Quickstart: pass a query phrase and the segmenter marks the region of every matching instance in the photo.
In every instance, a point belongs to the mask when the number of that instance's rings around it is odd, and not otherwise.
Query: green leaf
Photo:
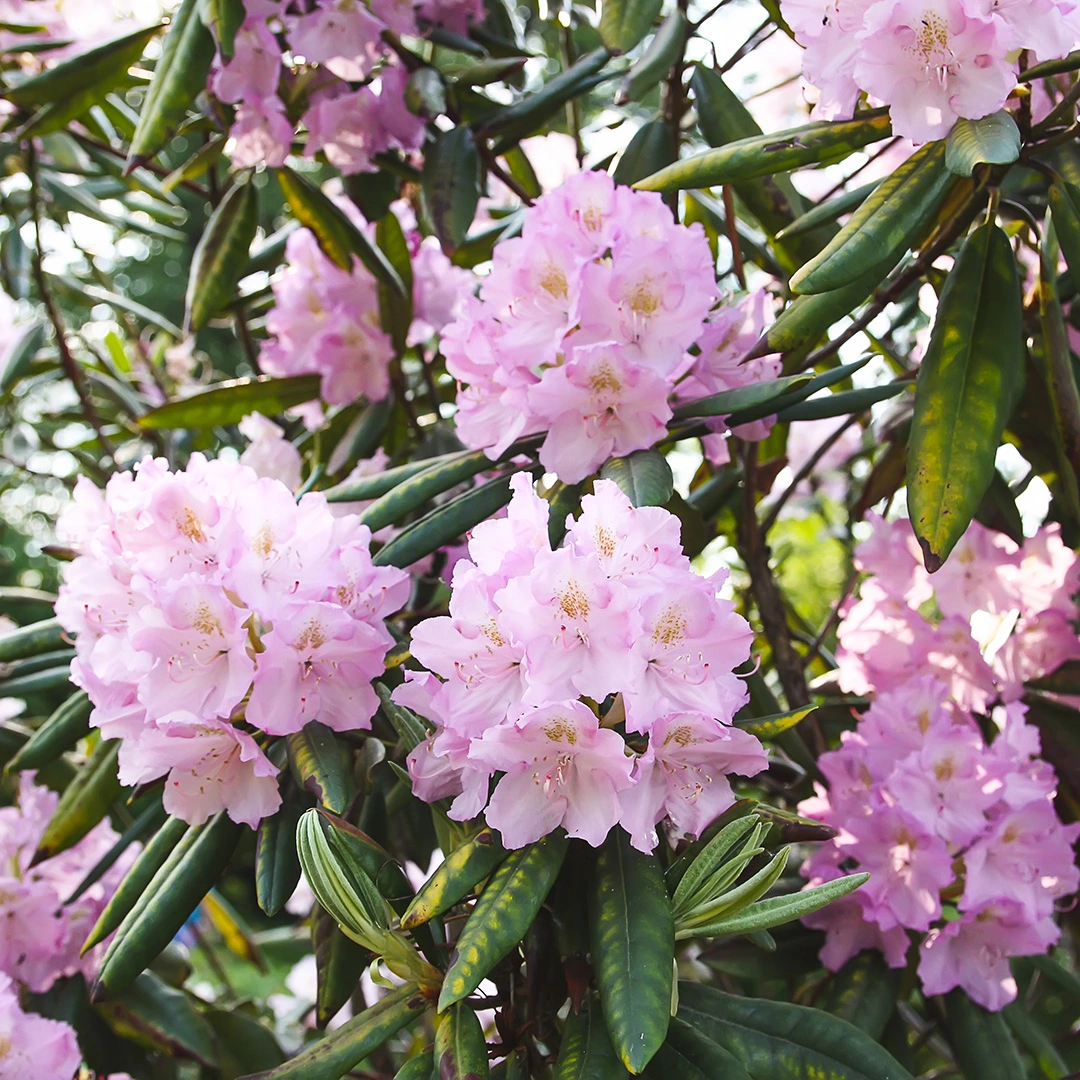
[[[167,859],[158,870],[142,895],[122,921],[101,963],[93,994],[95,1000],[120,992],[132,984],[138,976],[170,942],[217,880],[230,859],[239,839],[242,827],[233,822],[224,813],[220,813],[198,831],[190,845],[184,845],[180,857]]]
[[[869,879],[869,874],[862,873],[849,875],[797,893],[760,900],[734,914],[722,917],[705,925],[680,930],[677,934],[678,939],[743,935],[771,928],[803,917],[854,891]]]
[[[214,316],[234,299],[238,282],[249,262],[250,250],[258,226],[258,194],[254,183],[248,182],[233,186],[213,212],[194,252],[186,297],[186,325],[196,331],[206,326]]]
[[[343,814],[356,793],[356,786],[352,775],[350,754],[333,730],[316,721],[310,721],[299,731],[286,736],[286,745],[290,766],[300,787],[314,795],[321,805],[337,814]]]
[[[85,52],[15,86],[6,87],[0,95],[19,108],[28,110],[49,106],[59,106],[86,99],[88,108],[90,98],[84,98],[88,91],[95,96],[103,96],[126,77],[127,71],[143,53],[148,41],[164,29],[163,24],[132,33]]]
[[[676,420],[707,416],[725,416],[777,403],[779,409],[793,387],[807,387],[812,377],[807,374],[799,374],[751,384],[718,393],[677,407],[674,413]],[[762,411],[761,416],[773,415],[771,411]]]
[[[235,37],[243,22],[246,14],[242,0],[200,0],[199,11],[202,22],[213,35],[217,42],[219,51],[223,60],[228,61],[234,57]]]
[[[853,1024],[879,1043],[895,1010],[896,997],[900,982],[900,972],[887,966],[879,952],[865,950],[850,960],[829,980],[823,993],[816,1002],[816,1006]]]
[[[215,1033],[220,1051],[220,1067],[222,1080],[232,1080],[255,1071],[271,1069],[283,1063],[285,1056],[273,1035],[262,1024],[238,1010],[210,1009],[205,1014]]]
[[[733,1054],[751,1076],[774,1080],[808,1080],[811,1076],[832,1080],[911,1080],[911,1075],[893,1057],[856,1026],[822,1011],[788,1003],[733,996],[707,986],[680,982],[678,1018],[694,1028],[701,1035]]]
[[[401,918],[402,929],[411,929],[443,913],[468,895],[507,858],[508,852],[502,847],[497,834],[491,828],[484,828],[449,854],[416,894]]]
[[[947,1036],[956,1061],[967,1080],[1014,1080],[1027,1074],[1004,1017],[999,1013],[991,1013],[971,1000],[962,990],[956,989],[945,996]]]
[[[817,205],[801,215],[777,234],[777,240],[790,240],[810,232],[826,224],[834,222],[841,216],[853,210],[861,204],[879,184],[881,180],[876,180],[867,184],[856,187],[826,202]]]
[[[63,702],[35,732],[7,764],[4,771],[12,774],[24,770],[35,770],[51,762],[88,735],[90,731],[89,717],[94,708],[85,691],[78,691]]]
[[[1049,1034],[1034,1016],[1023,1008],[1019,1001],[1014,1001],[1004,1007],[1002,1014],[1012,1032],[1034,1059],[1042,1075],[1049,1080],[1063,1080],[1070,1070],[1054,1044]]]
[[[382,711],[399,737],[406,746],[408,751],[412,750],[428,736],[428,728],[420,717],[411,710],[394,702],[389,689],[380,682],[376,682],[375,688],[380,700]]]
[[[736,426],[769,416],[806,400],[819,391],[837,383],[844,381],[863,367],[870,360],[868,356],[852,362],[832,368],[803,382],[794,384],[794,389],[785,392],[782,397],[772,399],[761,405],[741,408],[728,417],[728,421],[731,426]],[[805,377],[792,376],[793,379]],[[772,383],[756,385],[773,385]]]
[[[750,813],[753,805],[745,807],[747,812],[724,824],[708,842],[703,844],[695,855],[678,874],[670,876],[669,883],[676,885],[672,900],[673,909],[682,909],[692,902],[717,869],[729,861],[736,845],[745,839],[759,824],[756,817]]]
[[[735,1055],[710,1039],[688,1023],[676,1016],[672,1019],[664,1049],[671,1055],[677,1055],[677,1062],[670,1057],[658,1057],[656,1075],[660,1076],[676,1074],[682,1077],[682,1069],[688,1065],[693,1075],[707,1078],[722,1077],[726,1080],[753,1080]],[[650,1069],[646,1075],[652,1076],[654,1070]],[[665,1070],[665,1061],[671,1062]]]
[[[406,567],[462,536],[481,522],[492,516],[511,500],[510,476],[503,476],[490,481],[438,508],[405,529],[380,549],[373,559],[374,565]]]
[[[372,959],[371,952],[352,940],[342,932],[333,918],[316,902],[311,914],[312,948],[315,956],[317,980],[315,1024],[324,1029],[352,997],[359,983],[360,977]]]
[[[367,501],[378,499],[401,484],[406,480],[438,464],[449,463],[474,452],[463,451],[412,461],[376,474],[346,481],[322,491],[328,502],[344,502]]]
[[[658,119],[647,122],[640,127],[620,157],[612,175],[616,184],[629,185],[674,161],[677,155],[673,136],[670,127],[665,121]]]
[[[90,868],[84,875],[79,883],[65,900],[65,904],[72,904],[106,874],[129,848],[138,841],[142,841],[146,833],[154,833],[166,823],[167,816],[160,802],[152,798],[145,801],[146,805],[114,843]]]
[[[1020,132],[1010,113],[1003,109],[979,119],[973,120],[961,117],[956,121],[947,138],[945,162],[946,168],[956,176],[971,177],[976,165],[983,163],[1008,164],[1018,160],[1021,144]]]
[[[660,82],[683,54],[687,38],[687,21],[684,13],[677,8],[664,22],[640,58],[634,63],[624,79],[615,97],[615,105],[620,106],[644,96]],[[665,166],[677,156],[673,152],[669,161],[658,163],[658,168]],[[607,12],[609,5],[605,2],[603,11]]]
[[[674,490],[674,483],[671,469],[664,455],[656,450],[640,450],[621,458],[612,458],[605,463],[600,472],[600,478],[614,481],[635,507],[648,506],[662,506],[670,500]]]
[[[90,932],[82,948],[84,953],[107,937],[116,929],[145,893],[157,873],[168,862],[178,862],[202,829],[202,825],[189,832],[189,826],[179,818],[169,817],[140,853],[115,891]]]
[[[749,137],[691,156],[635,184],[641,190],[668,192],[692,188],[707,188],[774,174],[814,164],[824,159],[835,160],[866,145],[890,137],[891,129],[887,115],[882,112],[849,121],[814,123],[779,133]]]
[[[395,349],[399,354],[404,352],[407,346],[408,332],[413,319],[413,294],[414,288],[412,264],[408,243],[396,214],[389,212],[379,219],[375,227],[376,242],[398,274],[404,286],[404,295],[380,282],[379,289],[380,321],[383,329],[391,338]]]
[[[983,225],[965,242],[944,286],[928,350],[917,377],[914,416],[909,444],[907,484],[910,516],[930,573],[939,568],[967,528],[993,478],[997,448],[1019,392],[1023,375],[1023,331],[1020,286],[1016,262],[1007,236],[993,224]]]
[[[439,1015],[434,1038],[434,1061],[437,1074],[441,1080],[484,1080],[489,1074],[487,1046],[479,1020],[474,1010],[465,1002],[458,1002]]]
[[[360,521],[376,533],[387,526],[400,524],[407,515],[418,509],[432,499],[484,471],[491,469],[495,463],[482,451],[468,451],[432,460],[414,463],[423,467],[403,479],[360,514]],[[333,501],[340,501],[336,493]]]
[[[473,134],[467,127],[460,126],[436,135],[426,152],[421,184],[422,205],[424,214],[446,252],[451,253],[464,241],[475,216],[481,192],[480,161]]]
[[[260,907],[267,915],[274,916],[281,910],[292,895],[300,879],[301,869],[296,848],[296,828],[302,809],[295,803],[286,800],[276,814],[261,821],[257,833],[255,860],[256,897]]]
[[[1080,660],[1073,659],[1065,661],[1049,673],[1027,681],[1025,684],[1028,688],[1045,692],[1072,695],[1080,695]]]
[[[626,1080],[628,1073],[614,1051],[599,1004],[591,994],[583,1000],[580,1013],[567,1015],[558,1058],[554,1069],[553,1080]]]
[[[922,146],[877,186],[824,249],[795,273],[790,282],[793,291],[803,294],[825,293],[851,285],[872,271],[892,269],[933,216],[956,180],[944,167],[944,145],[939,141]]]
[[[598,48],[578,59],[573,65],[550,80],[537,92],[525,96],[522,100],[499,112],[482,126],[477,137],[500,137],[493,150],[493,154],[500,155],[523,138],[534,133],[569,101],[591,88],[603,77],[600,73],[607,63],[611,55],[607,48]]]
[[[283,165],[276,170],[279,184],[293,214],[301,224],[313,232],[323,252],[342,269],[351,272],[354,254],[376,279],[402,296],[406,295],[405,287],[399,275],[381,250],[362,233],[339,207],[307,179]]]
[[[32,362],[44,343],[46,335],[46,324],[39,322],[35,322],[20,333],[3,361],[3,366],[0,372],[0,396],[8,394],[28,371]]]
[[[776,851],[765,865],[747,879],[734,887],[706,891],[689,911],[675,917],[676,935],[689,936],[692,929],[705,924],[715,925],[718,918],[731,918],[749,907],[769,890],[783,872],[790,854],[790,848],[783,847]]]
[[[789,422],[821,419],[855,414],[863,411],[880,402],[900,395],[913,385],[908,381],[897,381],[887,384],[840,392],[816,398],[779,410],[776,415],[779,422]]]
[[[626,831],[614,828],[600,849],[589,888],[589,917],[592,962],[606,1025],[615,1051],[629,1072],[640,1074],[664,1040],[671,1012],[674,950],[674,924],[671,905],[658,860],[633,848]]]
[[[124,790],[117,776],[117,758],[121,740],[103,740],[98,743],[87,762],[64,791],[56,808],[40,840],[31,866],[71,848],[101,822]]]
[[[1080,278],[1080,187],[1063,180],[1051,184],[1048,193],[1048,197],[1056,237],[1074,279]]]
[[[627,53],[641,42],[650,31],[655,20],[660,14],[663,4],[662,0],[604,0],[601,10],[599,28],[600,36],[603,43],[613,54]]]
[[[735,725],[763,740],[772,739],[797,725],[807,716],[816,710],[816,706],[807,706],[798,709],[761,717],[748,717],[735,720]]]
[[[166,984],[151,972],[141,973],[130,988],[112,999],[99,1005],[98,1010],[117,1034],[146,1049],[172,1057],[190,1058],[212,1069],[219,1064],[219,1056],[215,1033],[210,1023],[194,1006],[189,995]]]
[[[564,833],[551,833],[532,845],[512,851],[492,876],[465,923],[456,945],[456,955],[447,973],[439,998],[439,1012],[469,995],[500,960],[524,938],[553,884],[563,863],[568,843]]]
[[[5,664],[56,650],[65,644],[65,633],[58,620],[53,617],[0,634],[0,663]]]
[[[162,51],[138,116],[138,122],[129,147],[126,168],[128,172],[150,160],[176,132],[204,88],[214,55],[214,41],[199,15],[199,9],[204,0],[183,0],[174,15],[162,47]]]
[[[432,1080],[434,1073],[434,1054],[432,1048],[410,1057],[398,1070],[394,1076],[394,1080]]]
[[[429,1002],[415,984],[407,984],[390,991],[375,1004],[281,1066],[270,1071],[249,1076],[244,1080],[339,1080],[371,1053],[428,1009]]]
[[[209,428],[237,423],[252,411],[272,416],[318,397],[321,377],[317,375],[302,375],[278,379],[265,376],[232,380],[220,383],[208,390],[169,402],[139,417],[140,426],[147,429]]]

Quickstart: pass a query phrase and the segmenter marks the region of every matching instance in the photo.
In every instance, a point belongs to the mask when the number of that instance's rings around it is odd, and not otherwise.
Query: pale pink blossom
[[[7,975],[0,973],[0,1080],[23,1080],[30,1075],[39,1080],[69,1080],[79,1068],[82,1058],[78,1045],[75,1030],[66,1023],[23,1012],[15,986]]]

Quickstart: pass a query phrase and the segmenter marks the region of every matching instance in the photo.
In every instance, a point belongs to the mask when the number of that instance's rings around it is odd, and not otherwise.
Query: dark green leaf
[[[476,1014],[468,1004],[459,1001],[440,1014],[435,1031],[434,1050],[435,1069],[440,1080],[484,1080],[489,1074],[487,1046],[481,1026]]]
[[[794,387],[807,387],[812,377],[806,373],[747,385],[722,392],[679,406],[674,413],[676,419],[685,419],[706,416],[725,416],[746,411],[753,408],[770,406],[775,402],[778,409],[788,400],[786,396]],[[762,416],[773,415],[769,412],[761,412]]]
[[[677,8],[664,22],[646,49],[627,74],[615,97],[615,104],[621,106],[632,100],[638,100],[654,88],[682,56],[687,37],[687,22],[685,14]],[[670,162],[660,162],[656,171]],[[608,12],[608,4],[605,0],[604,13]],[[674,152],[669,160],[675,160]]]
[[[661,867],[654,855],[646,855],[632,847],[627,832],[614,828],[599,852],[589,892],[589,913],[592,962],[606,1025],[616,1053],[629,1072],[640,1073],[664,1041],[670,1016],[674,963],[674,921]]]
[[[0,635],[0,663],[7,664],[26,658],[57,650],[64,645],[64,632],[57,619],[52,618],[27,625]]]
[[[897,381],[892,383],[841,392],[815,398],[778,410],[776,415],[779,422],[805,421],[857,414],[882,401],[897,397],[911,387],[911,382]]]
[[[429,1002],[415,984],[407,984],[391,991],[374,1005],[284,1064],[267,1072],[250,1075],[249,1080],[339,1080],[373,1051],[429,1008]]]
[[[186,324],[192,331],[201,329],[234,299],[238,281],[248,266],[251,246],[258,226],[258,194],[254,183],[249,182],[233,186],[213,212],[194,252],[186,299]],[[198,24],[202,33],[206,33],[205,28]]]
[[[459,126],[436,136],[426,153],[421,186],[424,213],[446,252],[451,252],[464,241],[475,215],[480,195],[480,162],[473,134],[467,127]]]
[[[558,1059],[555,1066],[553,1080],[626,1080],[627,1071],[614,1052],[598,1001],[590,995],[585,998],[580,1012],[576,1015],[572,1012],[567,1017]]]
[[[0,375],[0,395],[5,395],[16,385],[26,373],[44,343],[46,335],[46,328],[44,323],[37,322],[32,324],[20,333],[11,349],[7,352]]]
[[[779,1080],[805,1080],[816,1075],[831,1080],[911,1080],[911,1075],[869,1036],[848,1022],[821,1011],[787,1003],[739,997],[697,984],[679,983],[679,1017],[705,1037],[733,1054],[751,1076]]]
[[[203,23],[212,33],[217,42],[220,54],[225,61],[231,60],[234,55],[235,37],[243,22],[246,14],[242,0],[200,0],[199,11]]]
[[[665,121],[658,119],[647,122],[640,127],[618,160],[613,176],[616,184],[631,185],[643,177],[649,175],[675,160],[676,156],[675,144],[670,127]]]
[[[87,762],[64,791],[53,815],[45,829],[34,856],[35,863],[52,857],[72,847],[103,820],[123,790],[117,775],[117,758],[121,740],[103,740],[98,743]]]
[[[260,1023],[236,1009],[231,1010],[215,1009],[207,1011],[206,1016],[216,1035],[220,1051],[220,1067],[222,1080],[231,1080],[254,1071],[271,1069],[283,1063],[285,1056],[273,1035]]]
[[[945,997],[948,1040],[957,1063],[967,1080],[1015,1080],[1027,1074],[1004,1017],[999,1013],[991,1013],[971,1000],[962,990],[955,989]]]
[[[167,985],[150,972],[142,972],[128,990],[97,1006],[115,1032],[137,1044],[159,1053],[193,1059],[208,1067],[216,1067],[219,1059],[214,1030],[208,1021],[194,1006],[188,994]]]
[[[321,805],[337,814],[343,814],[356,793],[356,787],[352,775],[350,756],[345,746],[332,729],[316,721],[311,721],[300,730],[285,737],[290,766],[300,787],[314,795]]]
[[[129,147],[127,165],[128,172],[151,159],[177,131],[205,84],[214,55],[214,44],[210,34],[200,18],[198,9],[207,0],[184,0],[174,13],[153,77],[139,113],[138,122]]]
[[[651,29],[663,6],[662,0],[604,0],[601,11],[599,30],[601,39],[606,47],[614,54],[627,53],[641,42]]]
[[[707,188],[787,171],[816,163],[826,158],[831,160],[892,135],[886,114],[877,114],[843,122],[819,122],[779,133],[746,138],[686,158],[635,185],[638,189],[665,192],[694,188]]]
[[[946,168],[957,176],[970,177],[976,165],[983,163],[1008,164],[1017,160],[1021,145],[1020,133],[1010,113],[1003,109],[981,118],[973,120],[961,117],[956,121],[947,138],[945,162]]]
[[[893,1014],[900,980],[900,972],[887,966],[880,954],[875,951],[863,951],[851,959],[829,981],[823,994],[816,1002],[817,1006],[853,1024],[873,1039],[880,1042],[890,1018]]]
[[[955,182],[955,177],[944,168],[944,145],[940,142],[925,144],[877,186],[825,248],[792,276],[791,287],[795,292],[806,294],[826,293],[855,284],[867,274],[880,269],[887,273],[897,262],[934,215]]]
[[[296,803],[285,801],[276,814],[262,820],[257,831],[255,862],[255,880],[257,901],[266,915],[275,916],[290,898],[299,882],[301,870],[296,848],[296,827],[302,809]]]
[[[381,250],[364,235],[338,206],[306,178],[286,167],[282,167],[276,170],[280,186],[295,217],[313,232],[323,252],[343,270],[352,271],[354,254],[377,280],[400,294],[405,296],[405,287],[399,275]]]
[[[662,506],[668,502],[673,493],[673,477],[670,466],[663,454],[655,450],[640,450],[622,458],[613,458],[606,462],[600,472],[601,478],[614,481],[635,507],[648,506]]]
[[[8,763],[4,770],[13,773],[23,770],[35,770],[52,761],[75,745],[78,740],[87,736],[90,732],[89,717],[94,707],[85,691],[78,691],[62,703],[55,711],[34,733],[31,737]]]
[[[918,374],[908,460],[908,500],[912,522],[930,572],[940,567],[971,521],[994,475],[996,452],[1023,379],[1023,336],[1020,286],[1013,251],[1006,235],[991,223],[980,227],[963,246],[944,288],[927,353]]]
[[[277,415],[288,409],[318,397],[321,377],[317,375],[302,375],[278,379],[265,376],[238,379],[220,383],[208,390],[172,401],[147,413],[139,419],[140,426],[150,429],[206,428],[234,424],[250,413],[259,412],[269,415]]]
[[[401,918],[402,929],[411,929],[443,913],[470,893],[506,859],[508,854],[499,841],[498,835],[491,828],[484,828],[449,854],[420,889]]]
[[[465,923],[457,942],[456,955],[447,973],[439,998],[439,1011],[467,997],[488,974],[494,965],[523,939],[545,899],[561,868],[568,844],[567,838],[562,833],[551,833],[536,843],[512,852],[492,876]]]

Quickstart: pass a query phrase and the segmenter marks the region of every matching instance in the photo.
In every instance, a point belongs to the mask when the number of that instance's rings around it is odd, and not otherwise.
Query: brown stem
[[[725,223],[729,241],[732,251],[732,268],[743,291],[747,289],[744,264],[740,241],[738,235],[733,193],[730,185],[724,185],[722,189],[723,204],[725,212]]]
[[[771,648],[778,675],[790,708],[797,708],[810,703],[810,698],[801,658],[792,643],[782,599],[769,565],[770,552],[756,515],[755,494],[755,476],[757,468],[757,444],[749,443],[744,445],[744,501],[738,524],[739,549],[750,576],[751,590],[756,601],[763,629]]]

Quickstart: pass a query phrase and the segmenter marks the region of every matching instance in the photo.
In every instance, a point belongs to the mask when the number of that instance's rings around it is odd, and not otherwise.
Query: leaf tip
[[[924,565],[928,573],[932,574],[941,568],[945,559],[933,551],[928,540],[918,535],[918,541],[923,552],[923,557]]]

